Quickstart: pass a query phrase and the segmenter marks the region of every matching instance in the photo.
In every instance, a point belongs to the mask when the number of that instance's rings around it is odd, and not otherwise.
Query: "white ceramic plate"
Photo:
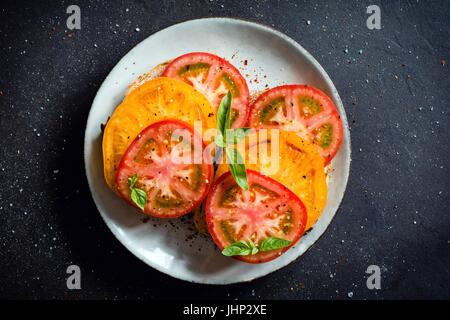
[[[109,74],[98,91],[90,111],[85,134],[85,166],[89,185],[93,198],[100,213],[108,226],[120,242],[137,257],[154,268],[171,276],[188,281],[211,284],[226,284],[247,281],[266,275],[285,266],[303,254],[325,231],[335,214],[342,199],[348,179],[350,163],[350,139],[346,114],[336,89],[326,72],[312,56],[296,42],[283,34],[263,25],[240,20],[224,18],[212,18],[188,21],[169,27],[150,36],[125,55]],[[339,151],[332,163],[333,170],[330,174],[328,200],[323,214],[311,232],[306,235],[292,248],[279,258],[267,263],[256,265],[251,265],[222,256],[219,251],[208,237],[196,234],[189,218],[171,220],[151,219],[145,223],[137,210],[128,205],[109,190],[103,177],[100,124],[105,122],[123,98],[127,85],[159,63],[192,51],[205,51],[214,53],[227,59],[241,69],[241,73],[249,80],[258,78],[259,83],[249,82],[251,92],[264,90],[265,83],[272,87],[286,83],[305,83],[318,87],[329,95],[338,107],[344,127],[344,137]],[[247,60],[247,67],[242,61]]]

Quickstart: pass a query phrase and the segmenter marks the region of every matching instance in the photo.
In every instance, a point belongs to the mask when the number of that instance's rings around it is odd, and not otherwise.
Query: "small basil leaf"
[[[252,240],[249,240],[248,243],[251,249],[251,254],[254,255],[258,253],[259,251],[255,244]]]
[[[131,198],[134,203],[141,209],[142,209],[143,211],[147,201],[147,195],[145,191],[137,188],[132,188],[131,191]]]
[[[251,249],[245,242],[241,241],[232,244],[226,247],[222,250],[222,254],[225,256],[248,255],[250,255],[252,250]]]
[[[230,168],[230,171],[236,182],[242,189],[247,190],[249,189],[246,171],[245,165],[243,160],[240,154],[237,150],[229,148],[225,148],[225,151],[229,168]]]
[[[226,146],[226,141],[225,143],[224,137],[219,131],[218,133],[215,137],[215,144],[220,147],[223,148]]]
[[[227,111],[226,115],[226,119],[224,129],[224,133],[229,129],[231,128],[231,121],[232,103],[232,96],[230,90],[226,95],[229,102]]]
[[[222,99],[218,109],[217,120],[217,128],[220,134],[221,133],[224,137],[225,133],[225,130],[229,128],[230,117],[229,115],[231,112],[231,103],[232,97],[230,92],[228,92]]]
[[[134,188],[135,185],[137,181],[137,174],[135,174],[131,176],[128,179],[128,184],[130,189]]]
[[[259,248],[260,251],[268,251],[280,249],[288,246],[292,243],[291,242],[290,240],[283,239],[275,237],[270,237],[266,238],[260,243]]]

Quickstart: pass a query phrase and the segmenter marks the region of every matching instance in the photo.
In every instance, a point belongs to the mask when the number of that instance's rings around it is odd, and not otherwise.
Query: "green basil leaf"
[[[251,254],[254,255],[258,253],[259,251],[259,250],[255,244],[252,240],[248,240],[248,243],[251,249]]]
[[[225,151],[229,168],[230,168],[230,171],[236,182],[242,189],[247,190],[249,189],[246,171],[245,165],[241,155],[237,150],[230,148],[225,148]]]
[[[283,239],[275,237],[270,237],[266,238],[260,243],[259,248],[260,251],[268,251],[280,249],[288,246],[292,243],[291,242],[290,240]]]
[[[215,144],[220,147],[223,148],[226,146],[226,143],[224,139],[224,136],[219,132],[215,137]]]
[[[131,198],[134,203],[141,209],[142,209],[143,211],[147,201],[147,195],[145,191],[141,189],[136,188],[132,188],[131,191]]]
[[[131,176],[128,179],[128,184],[130,189],[134,188],[135,185],[137,181],[137,174],[135,174]]]
[[[226,94],[228,102],[228,107],[226,115],[226,119],[224,129],[223,131],[225,136],[226,129],[227,130],[231,128],[231,120],[232,102],[232,96],[230,91]]]
[[[252,251],[248,244],[243,241],[239,241],[239,242],[232,243],[232,244],[226,247],[222,250],[222,254],[225,256],[247,255],[250,255]]]
[[[222,99],[218,109],[217,118],[217,127],[218,133],[221,133],[223,137],[225,134],[225,130],[229,128],[229,115],[231,112],[231,105],[232,97],[230,92],[228,92]],[[227,124],[228,122],[228,126],[227,128]]]

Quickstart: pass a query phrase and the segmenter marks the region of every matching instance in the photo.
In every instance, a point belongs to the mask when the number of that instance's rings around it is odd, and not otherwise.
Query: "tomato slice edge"
[[[125,165],[125,162],[130,153],[134,151],[133,148],[145,135],[149,131],[156,127],[160,127],[169,124],[175,124],[184,129],[186,129],[193,135],[194,139],[200,138],[199,134],[188,124],[180,120],[174,119],[165,119],[151,124],[142,130],[128,147],[122,157],[115,174],[115,182],[117,186],[117,189],[121,197],[131,205],[135,207],[136,206],[129,197],[125,197],[121,189],[122,189],[120,182],[120,175]],[[212,184],[212,180],[214,172],[212,164],[201,164],[209,170],[206,174],[208,181],[204,181],[204,189],[199,198],[194,202],[188,208],[180,210],[180,211],[174,214],[167,214],[159,213],[154,210],[150,212],[145,209],[144,213],[151,216],[162,218],[176,218],[187,214],[191,212],[199,206],[208,194]],[[202,152],[205,148],[205,144],[202,139]]]
[[[239,121],[233,124],[234,128],[243,126],[248,122],[248,118],[250,114],[250,95],[247,83],[245,79],[237,68],[232,63],[221,57],[207,52],[190,52],[177,57],[170,62],[162,74],[162,76],[176,78],[184,80],[179,74],[179,70],[188,64],[192,65],[200,63],[198,60],[211,59],[211,65],[215,63],[221,68],[221,72],[215,72],[208,69],[206,77],[203,82],[208,81],[218,81],[220,76],[226,74],[233,79],[234,84],[240,93],[239,96],[233,99],[233,110],[238,110],[240,114],[238,116]],[[216,110],[220,102],[216,97],[213,102],[208,94],[203,92]],[[206,84],[211,90],[211,83]],[[210,72],[214,73],[211,79]],[[188,83],[192,85],[195,89],[195,85]],[[189,60],[185,62],[184,60]]]
[[[291,200],[295,201],[300,208],[300,212],[297,213],[301,224],[296,233],[289,246],[281,249],[265,252],[261,252],[255,255],[243,256],[233,256],[233,258],[240,260],[244,262],[253,264],[267,262],[277,258],[297,243],[305,231],[307,215],[305,206],[298,196],[296,195],[284,185],[277,181],[254,170],[247,170],[247,176],[250,177],[253,175],[260,179],[268,181],[277,187],[283,192],[287,193],[287,197]],[[231,177],[231,172],[227,172],[217,179],[211,188],[208,197],[207,197],[205,206],[207,226],[209,232],[217,246],[222,250],[225,248],[221,240],[214,230],[214,222],[212,216],[213,215],[211,207],[211,203],[215,194],[222,183],[227,179]]]
[[[333,149],[324,149],[320,146],[318,146],[323,157],[326,165],[332,160],[338,151],[343,138],[343,127],[340,115],[336,106],[329,96],[317,88],[309,85],[299,84],[290,84],[275,87],[263,92],[250,106],[249,124],[253,127],[274,128],[281,127],[276,124],[270,125],[261,123],[259,118],[262,111],[265,107],[271,104],[272,100],[276,100],[281,94],[284,98],[285,111],[284,111],[286,119],[290,120],[294,119],[294,121],[299,128],[295,129],[299,131],[303,134],[307,134],[310,139],[314,140],[315,137],[308,128],[313,127],[315,122],[323,120],[324,117],[332,118],[337,116],[338,121],[334,123],[336,124],[332,133],[332,142]],[[300,108],[299,103],[292,101],[302,95],[301,91],[306,95],[314,95],[313,99],[324,101],[323,108],[319,113],[307,118],[301,118],[300,111],[290,111],[286,104],[290,103],[291,108]]]

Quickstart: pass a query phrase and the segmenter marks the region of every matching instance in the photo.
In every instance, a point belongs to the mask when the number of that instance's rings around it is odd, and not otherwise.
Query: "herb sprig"
[[[230,171],[236,182],[242,189],[247,190],[249,188],[244,160],[238,151],[232,146],[242,141],[242,140],[249,132],[251,128],[239,128],[231,130],[231,124],[232,96],[229,91],[223,98],[218,109],[217,124],[217,128],[218,132],[215,138],[215,143],[217,146],[225,151],[227,161]]]
[[[131,199],[143,212],[147,201],[147,195],[145,191],[141,189],[135,187],[137,180],[137,174],[134,174],[128,178],[128,183],[131,193]]]
[[[283,239],[275,237],[268,237],[263,239],[258,247],[254,242],[250,240],[246,241],[241,241],[233,243],[222,250],[222,254],[225,256],[233,256],[244,255],[242,256],[250,255],[254,255],[260,252],[265,252],[279,249],[287,247],[291,244],[290,240]]]

